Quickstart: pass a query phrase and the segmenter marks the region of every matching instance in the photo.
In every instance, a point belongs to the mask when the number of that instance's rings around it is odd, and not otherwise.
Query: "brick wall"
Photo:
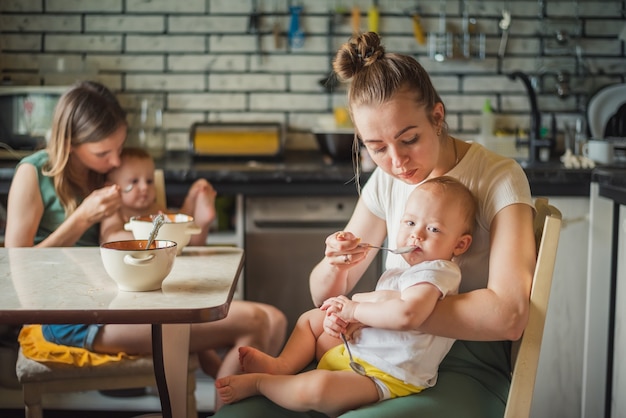
[[[626,81],[625,44],[619,37],[626,27],[626,0],[465,1],[461,0],[420,1],[319,0],[0,0],[0,73],[14,84],[68,85],[77,79],[98,79],[115,91],[135,124],[140,99],[147,98],[163,109],[169,149],[186,148],[190,124],[201,121],[281,122],[289,128],[288,148],[307,148],[315,145],[308,132],[315,127],[320,116],[331,114],[333,107],[344,105],[344,90],[327,91],[319,84],[328,74],[330,57],[352,32],[351,7],[360,7],[360,30],[368,30],[368,8],[377,3],[380,14],[379,31],[388,50],[414,55],[426,67],[446,104],[451,131],[468,140],[478,131],[480,111],[486,99],[492,101],[499,127],[527,127],[529,104],[522,82],[509,80],[506,74],[518,69],[532,75],[538,90],[539,106],[546,125],[550,114],[554,112],[560,127],[584,113],[588,97],[604,85]],[[414,37],[411,15],[419,5],[420,23],[427,34],[442,32],[443,25],[459,42],[464,26],[475,34],[469,59],[459,54],[439,62],[432,58],[435,48],[419,44]],[[290,46],[287,37],[291,21],[289,5],[302,5],[299,23],[305,38],[301,47]],[[512,13],[505,58],[498,57],[503,6]],[[556,94],[557,73],[570,72],[570,94],[563,99]],[[257,47],[257,35],[249,30],[250,14],[255,7],[259,13],[260,53]],[[330,34],[330,17],[339,5],[345,7],[334,20]],[[567,35],[565,43],[559,45],[554,34],[559,30]],[[274,26],[281,32],[276,46],[273,34]]]

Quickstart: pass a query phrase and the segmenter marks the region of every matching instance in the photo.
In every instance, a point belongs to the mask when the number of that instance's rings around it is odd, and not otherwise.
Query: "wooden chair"
[[[22,386],[25,409],[25,418],[43,418],[43,412],[42,398],[44,394],[61,393],[96,390],[129,389],[143,387],[156,386],[152,357],[146,356],[107,363],[101,365],[80,367],[59,363],[41,363],[25,357],[20,350],[16,365],[16,374]],[[189,360],[187,390],[187,402],[188,418],[197,418],[197,411],[195,395],[196,382],[195,377],[195,372],[199,365],[197,355],[192,355]]]
[[[18,380],[22,386],[26,418],[42,418],[43,414],[42,398],[44,394],[96,390],[127,389],[156,386],[152,357],[148,356],[131,359],[126,359],[97,366],[78,367],[71,365],[55,363],[40,363],[24,356],[20,350],[17,357],[16,368],[16,373]],[[199,365],[197,355],[191,355],[189,360],[187,401],[189,418],[197,418],[197,410],[195,396],[196,381],[195,372]],[[167,208],[163,170],[157,169],[155,173],[155,183],[157,194],[157,202]]]
[[[530,299],[530,309],[529,320],[522,337],[513,344],[512,356],[513,372],[504,418],[528,418],[530,411],[538,364],[548,303],[549,299],[558,243],[560,234],[562,216],[559,210],[549,204],[546,198],[537,198],[535,204],[537,213],[534,222],[535,237],[537,245],[537,261],[534,274]]]

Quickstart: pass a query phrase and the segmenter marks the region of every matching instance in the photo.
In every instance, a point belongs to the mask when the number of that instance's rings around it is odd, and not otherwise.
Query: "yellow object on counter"
[[[334,115],[335,123],[336,127],[352,127],[352,124],[350,119],[349,114],[347,109],[342,107],[338,107],[334,109]]]
[[[237,157],[260,156],[274,157],[282,151],[281,125],[276,124],[223,124],[199,123],[192,126],[191,140],[195,156]]]
[[[50,342],[45,339],[42,333],[41,325],[24,325],[21,330],[18,337],[22,352],[27,358],[40,362],[54,362],[74,365],[77,366],[95,366],[114,361],[120,361],[126,358],[135,358],[124,353],[113,355],[95,353],[81,348],[55,344]]]

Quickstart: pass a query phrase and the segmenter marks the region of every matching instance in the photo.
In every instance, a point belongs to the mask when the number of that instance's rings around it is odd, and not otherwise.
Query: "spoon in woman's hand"
[[[123,193],[127,193],[133,190],[134,184],[130,183],[132,184],[129,184],[124,188],[122,190]]]
[[[417,248],[417,246],[410,246],[400,247],[396,249],[387,248],[385,247],[375,246],[370,244],[364,243],[360,244],[359,243],[359,247],[365,247],[374,248],[382,250],[388,251],[394,254],[403,254],[411,252]]]
[[[364,367],[359,363],[355,361],[354,360],[349,346],[346,338],[344,334],[342,332],[340,335],[346,349],[348,353],[350,361],[350,367],[358,374],[363,375],[361,376],[366,376],[366,372]]]

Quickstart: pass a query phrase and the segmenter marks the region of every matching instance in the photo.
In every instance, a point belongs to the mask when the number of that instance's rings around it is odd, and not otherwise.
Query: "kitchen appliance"
[[[200,159],[251,158],[277,158],[282,157],[284,142],[284,130],[283,125],[276,123],[209,123],[201,122],[192,125],[190,133],[190,150],[193,156]]]
[[[587,109],[587,114],[589,127],[592,138],[604,138],[607,125],[612,116],[614,116],[620,107],[626,104],[626,84],[615,84],[603,88],[593,95],[589,101]],[[626,137],[626,130],[620,136],[619,133],[609,136],[617,136]]]
[[[292,196],[260,197],[250,196],[245,199],[245,245],[246,253],[244,269],[244,299],[262,302],[276,306],[286,314],[288,319],[288,333],[292,330],[300,314],[314,307],[309,288],[309,276],[313,268],[324,256],[324,242],[327,236],[344,228],[353,212],[357,200],[356,196]],[[358,284],[354,291],[359,292],[372,291],[382,271],[383,261],[382,254],[378,254]]]
[[[0,86],[0,148],[0,158],[19,159],[37,149],[45,147],[51,126],[54,109],[60,97],[69,87],[63,86]]]

